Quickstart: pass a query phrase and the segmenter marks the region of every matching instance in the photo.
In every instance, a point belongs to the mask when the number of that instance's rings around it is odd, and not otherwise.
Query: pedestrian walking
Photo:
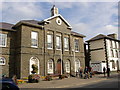
[[[81,66],[79,69],[79,77],[82,78],[83,78],[83,70]]]
[[[110,68],[108,66],[107,71],[108,77],[110,77]]]
[[[88,72],[89,70],[90,78],[92,78],[92,74],[93,72],[92,67],[89,67]]]
[[[105,77],[106,72],[106,68],[104,66],[103,70],[104,76]]]
[[[87,78],[89,79],[89,76],[88,67],[86,66],[84,70],[84,75],[85,73],[84,79],[88,79]]]

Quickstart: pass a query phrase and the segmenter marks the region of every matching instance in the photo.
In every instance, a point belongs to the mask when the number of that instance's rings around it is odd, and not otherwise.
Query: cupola
[[[54,7],[56,6],[54,4],[53,7],[51,9],[51,16],[59,15],[58,14],[58,8]]]

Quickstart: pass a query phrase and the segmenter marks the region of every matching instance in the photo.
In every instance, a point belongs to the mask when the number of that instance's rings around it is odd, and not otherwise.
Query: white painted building
[[[89,64],[93,69],[93,71],[102,72],[103,72],[103,67],[107,67],[106,61],[107,62],[108,60],[108,67],[109,67],[111,71],[115,71],[120,70],[120,54],[119,56],[120,48],[120,40],[117,40],[116,35],[117,34],[110,34],[106,36],[107,35],[98,34],[100,35],[98,35],[87,41],[88,43],[88,48],[90,57],[90,61]]]

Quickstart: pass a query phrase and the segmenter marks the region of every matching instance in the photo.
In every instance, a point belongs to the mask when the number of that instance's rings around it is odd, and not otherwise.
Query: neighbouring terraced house
[[[93,68],[93,71],[102,72],[103,72],[103,67],[110,68],[111,71],[115,71],[120,70],[120,40],[117,39],[117,34],[112,34],[106,35],[100,34],[87,41],[88,47],[88,52],[87,52],[89,56],[87,57],[89,57],[89,61],[88,61],[90,66]]]
[[[74,75],[80,66],[84,67],[85,62],[84,49],[84,43],[83,39],[85,36],[81,34],[72,31],[72,27],[71,26],[58,12],[58,8],[54,7],[56,6],[54,5],[51,10],[51,17],[48,18],[41,21],[33,20],[23,20],[15,24],[5,23],[7,22],[1,22],[0,25],[0,49],[2,49],[2,52],[0,52],[0,66],[2,70],[0,74],[4,74],[9,77],[11,77],[15,74],[19,78],[27,77],[31,73],[32,69],[32,64],[36,64],[38,66],[38,70],[37,74],[44,75],[51,74],[55,74],[59,73],[63,74],[64,73],[68,73]]]

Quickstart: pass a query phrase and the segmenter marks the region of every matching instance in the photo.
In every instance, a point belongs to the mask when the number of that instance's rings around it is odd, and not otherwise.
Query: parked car
[[[2,89],[0,90],[8,90],[6,89],[15,90],[19,90],[19,88],[11,78],[2,78],[0,81],[1,86],[2,84]]]

